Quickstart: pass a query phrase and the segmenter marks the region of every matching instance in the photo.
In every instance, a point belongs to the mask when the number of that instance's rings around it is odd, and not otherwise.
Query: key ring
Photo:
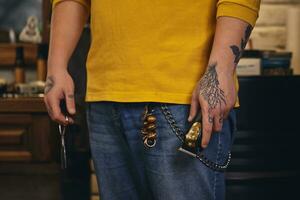
[[[144,141],[144,145],[150,148],[154,147],[156,144],[156,140],[149,140],[147,137]]]

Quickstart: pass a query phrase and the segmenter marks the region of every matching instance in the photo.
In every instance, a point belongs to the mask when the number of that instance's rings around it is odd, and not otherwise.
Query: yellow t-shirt
[[[142,0],[72,0],[84,5],[91,15],[91,28],[92,40],[87,62],[87,84],[86,101],[141,102],[145,101],[190,104],[192,91],[206,69],[215,30],[216,18],[220,16],[229,16],[238,18],[247,22],[253,26],[258,16],[260,0]],[[65,0],[54,0],[53,7],[57,3]]]

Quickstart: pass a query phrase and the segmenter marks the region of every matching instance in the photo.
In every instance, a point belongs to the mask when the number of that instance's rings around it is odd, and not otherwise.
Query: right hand
[[[61,69],[63,70],[58,70],[47,74],[46,84],[44,92],[44,101],[51,119],[59,123],[59,124],[66,125],[69,123],[74,123],[74,119],[71,117],[69,115],[74,115],[76,111],[75,109],[74,88],[74,83],[71,76],[70,75],[66,69]],[[64,99],[65,101],[68,113],[68,117],[69,121],[67,122],[65,117],[61,110],[60,105],[60,101]]]

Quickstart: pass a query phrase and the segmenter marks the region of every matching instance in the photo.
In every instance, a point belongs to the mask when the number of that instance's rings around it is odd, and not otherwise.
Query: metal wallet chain
[[[174,118],[167,105],[165,104],[161,104],[161,109],[165,117],[173,132],[181,142],[184,142],[185,135],[182,130],[178,126]],[[229,164],[231,159],[231,153],[229,152],[226,160],[223,165],[218,164],[210,160],[202,153],[200,153],[196,154],[196,158],[197,158],[206,166],[210,168],[215,171],[225,171]]]

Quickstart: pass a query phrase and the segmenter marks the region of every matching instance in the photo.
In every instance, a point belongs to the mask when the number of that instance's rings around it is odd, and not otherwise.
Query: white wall
[[[252,33],[251,37],[252,43],[254,48],[261,49],[274,49],[285,50],[286,46],[287,39],[286,35],[287,31],[286,27],[287,17],[287,12],[290,7],[300,6],[300,0],[262,0],[262,2],[258,21]]]

